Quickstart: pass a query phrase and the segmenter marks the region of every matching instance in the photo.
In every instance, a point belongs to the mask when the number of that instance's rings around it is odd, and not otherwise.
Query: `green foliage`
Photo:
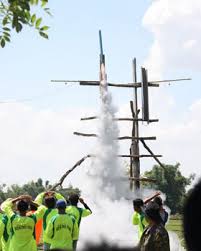
[[[28,26],[33,27],[37,30],[42,37],[48,39],[48,35],[43,31],[47,31],[49,27],[47,26],[42,26],[42,18],[40,17],[38,18],[36,14],[32,12],[32,7],[35,6],[39,6],[39,9],[43,9],[45,13],[51,15],[50,11],[49,10],[46,6],[48,2],[48,0],[0,0],[0,45],[3,49],[4,48],[6,44],[6,42],[10,42],[11,32],[11,30],[15,30],[17,33],[21,32],[24,26]]]
[[[47,181],[43,182],[43,181],[40,177],[36,182],[32,181],[29,182],[21,186],[16,184],[14,184],[8,187],[5,184],[1,185],[0,186],[0,202],[2,202],[8,198],[14,198],[20,195],[27,194],[31,195],[33,199],[40,193],[46,190],[51,190],[52,185]],[[58,192],[62,193],[65,197],[66,199],[72,193],[76,193],[80,194],[80,190],[78,188],[74,188],[71,186],[70,186],[67,188],[58,190]]]
[[[185,177],[181,174],[180,169],[180,164],[178,163],[175,165],[165,165],[165,169],[164,170],[161,166],[155,165],[154,165],[151,171],[149,171],[145,172],[145,176],[151,178],[155,179],[158,181],[156,183],[148,184],[143,184],[146,186],[160,191],[166,194],[166,203],[168,207],[170,207],[172,214],[178,213],[182,213],[183,204],[186,194],[186,187],[191,184],[192,179],[193,181],[194,175],[192,175],[189,177]]]

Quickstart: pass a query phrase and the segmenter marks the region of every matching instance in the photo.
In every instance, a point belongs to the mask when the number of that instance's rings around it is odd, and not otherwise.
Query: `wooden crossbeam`
[[[156,140],[156,137],[155,136],[147,137],[136,137],[124,136],[122,137],[118,137],[118,140],[125,140],[129,139],[134,140]]]
[[[153,137],[136,137],[124,136],[122,137],[118,137],[117,140],[125,140],[129,139],[134,140],[132,139],[137,140],[137,139],[140,140],[156,140],[156,137],[152,136]],[[96,134],[84,133],[78,132],[74,132],[73,134],[78,136],[91,137],[98,137],[98,135]]]
[[[143,119],[141,118],[135,119],[137,118],[115,118],[114,121],[143,121]],[[80,119],[81,121],[92,120],[97,119],[100,117],[96,116],[93,116],[89,117],[85,117]],[[148,121],[151,123],[154,122],[159,122],[159,120],[157,119],[152,119]]]
[[[161,155],[118,155],[118,157],[129,158],[148,158],[146,157],[150,158],[148,157],[153,158],[151,157],[155,157],[159,158],[164,156]]]
[[[51,82],[58,83],[63,83],[67,84],[72,83],[78,83],[83,86],[98,86],[100,85],[100,81],[92,81],[76,80],[51,80]],[[107,85],[113,87],[117,87],[130,88],[134,88],[138,87],[137,88],[141,87],[141,82],[133,83],[114,83],[108,82]],[[149,86],[152,87],[159,87],[159,84],[151,83],[150,81]]]
[[[79,83],[80,85],[87,86],[98,86],[100,85],[100,81],[94,80],[90,81],[90,80],[55,80],[51,80],[51,82],[58,83],[66,83],[64,84],[73,83]],[[168,83],[172,82],[187,81],[192,79],[190,78],[182,78],[178,79],[162,80],[150,81],[148,82],[148,86],[153,87],[159,87],[159,84],[162,83]],[[142,86],[142,84],[141,82],[131,83],[115,83],[107,82],[108,86],[115,87],[132,88],[137,88]]]
[[[141,82],[135,83],[114,83],[108,82],[107,85],[113,87],[129,88],[134,88],[138,87],[137,88],[141,87]],[[100,84],[100,82],[98,81],[80,81],[79,84],[83,86],[99,86]],[[151,83],[149,83],[148,86],[153,87],[159,87],[159,84]]]
[[[149,182],[153,182],[153,183],[157,182],[157,180],[145,177],[136,178],[134,177],[129,177],[129,180],[138,181]]]

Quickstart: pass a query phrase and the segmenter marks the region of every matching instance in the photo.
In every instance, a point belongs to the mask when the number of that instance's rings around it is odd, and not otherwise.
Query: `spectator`
[[[188,197],[185,202],[184,209],[184,218],[183,222],[184,228],[184,234],[186,242],[187,249],[190,251],[200,251],[201,249],[200,234],[200,230],[199,230],[201,222],[201,179],[194,187],[190,192]]]
[[[69,251],[73,249],[73,239],[77,239],[78,231],[78,227],[76,222],[74,218],[70,216],[66,213],[66,202],[63,200],[58,200],[56,204],[56,206],[58,210],[58,214],[53,217],[52,218],[49,222],[47,226],[47,236],[51,239],[51,243],[50,250],[54,249],[69,250]]]
[[[168,232],[167,231],[164,227],[160,215],[160,209],[158,205],[154,202],[150,202],[147,206],[145,210],[145,216],[148,223],[148,225],[144,231],[141,238],[139,248],[140,246],[140,251],[170,251],[169,238]]]
[[[155,197],[153,201],[157,204],[158,204],[158,205],[160,209],[160,214],[162,221],[162,222],[165,227],[166,222],[167,224],[168,218],[168,213],[163,207],[163,202],[161,197],[160,196],[156,196],[158,197]]]
[[[79,230],[82,217],[84,217],[88,216],[92,214],[92,212],[88,205],[86,204],[82,198],[79,198],[78,194],[71,194],[69,197],[70,206],[67,207],[66,212],[70,215],[72,215],[75,219],[78,226],[78,234],[77,238],[73,240],[73,250],[75,251],[77,247],[77,244],[79,236]],[[79,202],[85,207],[83,208],[78,207],[78,202]]]

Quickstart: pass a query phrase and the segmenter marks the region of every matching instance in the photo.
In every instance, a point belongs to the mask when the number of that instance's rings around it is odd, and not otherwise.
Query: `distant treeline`
[[[8,186],[5,184],[1,184],[0,187],[0,203],[7,199],[8,198],[14,198],[18,196],[23,194],[27,194],[31,195],[33,199],[40,193],[46,190],[51,190],[52,185],[51,185],[49,181],[44,181],[40,178],[37,178],[39,179],[35,182],[36,181],[31,181],[25,184],[21,185],[15,184]],[[69,194],[76,192],[76,193],[80,194],[80,190],[78,188],[74,188],[71,186],[70,186],[67,188],[57,190],[62,194],[63,194],[65,198],[68,198]]]

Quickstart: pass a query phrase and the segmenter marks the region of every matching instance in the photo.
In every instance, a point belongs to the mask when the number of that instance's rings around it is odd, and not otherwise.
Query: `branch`
[[[85,156],[77,162],[76,163],[73,167],[68,170],[60,179],[59,182],[54,185],[51,189],[51,190],[55,190],[58,186],[62,186],[63,183],[65,179],[74,169],[82,164],[82,162],[84,162],[87,158],[92,157],[91,155],[87,155]]]
[[[73,134],[78,136],[91,137],[98,137],[97,134],[91,134],[76,132],[73,133]]]

